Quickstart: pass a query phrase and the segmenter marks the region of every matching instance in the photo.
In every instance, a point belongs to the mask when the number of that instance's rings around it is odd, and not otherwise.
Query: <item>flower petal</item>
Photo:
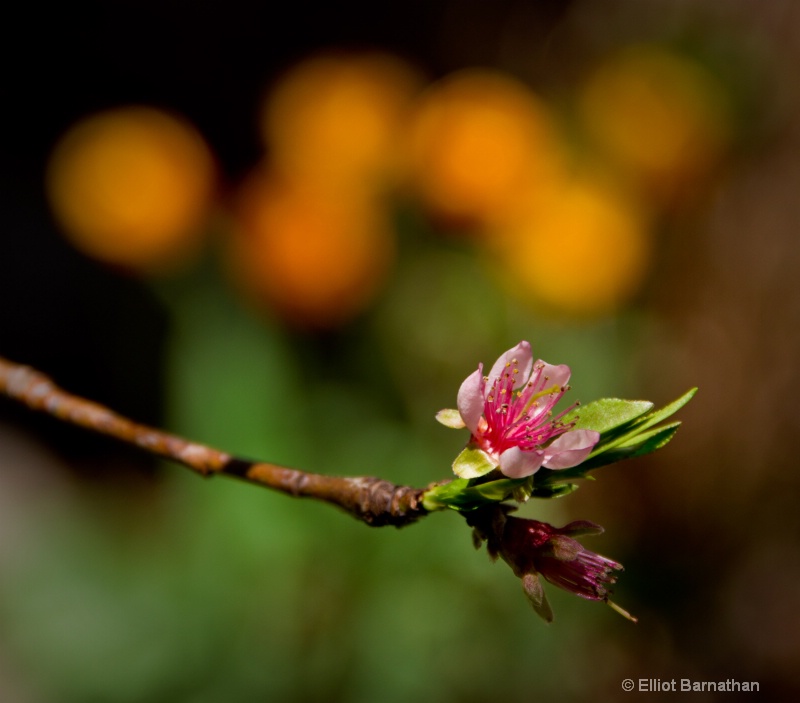
[[[548,379],[542,383],[544,388],[549,388],[555,385],[562,387],[567,385],[571,375],[571,368],[567,365],[552,365],[540,359],[536,361],[536,367],[542,366],[541,377]]]
[[[580,553],[584,550],[581,544],[576,540],[564,534],[555,534],[550,538],[549,545],[552,552],[552,556],[559,561],[572,561],[577,558]]]
[[[527,477],[535,473],[541,466],[543,462],[544,456],[543,452],[537,451],[523,451],[518,447],[514,446],[504,451],[500,456],[500,469],[502,473],[508,477],[517,479]]]
[[[604,533],[604,528],[597,524],[587,520],[579,520],[571,522],[558,530],[562,534],[572,537],[591,535],[598,535]]]
[[[461,429],[465,427],[465,424],[462,417],[457,409],[442,409],[436,413],[435,418],[438,422],[448,427],[455,429]]]
[[[461,478],[468,479],[480,477],[492,471],[496,466],[495,461],[484,451],[472,445],[468,445],[456,458],[453,463],[453,472]]]
[[[552,609],[549,603],[540,579],[537,573],[527,573],[522,576],[522,583],[525,594],[537,614],[548,623],[552,622],[554,617]]]
[[[499,357],[493,366],[488,376],[487,389],[491,389],[495,380],[500,378],[506,367],[514,361],[516,361],[519,372],[513,387],[515,389],[522,387],[527,382],[532,370],[532,350],[529,342],[523,340],[517,345],[507,351]]]
[[[477,433],[478,423],[484,411],[483,386],[483,366],[481,363],[476,371],[465,379],[458,392],[457,401],[457,406],[466,427],[471,431],[473,435]]]
[[[565,433],[560,436],[544,449],[545,456],[543,464],[547,469],[561,469],[573,467],[584,461],[600,438],[600,434],[592,430],[573,430]]]

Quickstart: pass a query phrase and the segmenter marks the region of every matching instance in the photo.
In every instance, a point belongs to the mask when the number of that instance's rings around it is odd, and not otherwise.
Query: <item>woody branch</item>
[[[392,525],[402,527],[427,514],[421,502],[424,489],[399,485],[374,477],[342,477],[322,475],[279,466],[271,463],[247,460],[151,427],[136,423],[102,405],[70,393],[58,387],[49,377],[35,369],[0,358],[0,393],[25,405],[32,410],[45,413],[57,419],[134,445],[150,453],[179,463],[203,476],[225,475],[234,477],[297,497],[307,497],[334,504],[371,526]]]

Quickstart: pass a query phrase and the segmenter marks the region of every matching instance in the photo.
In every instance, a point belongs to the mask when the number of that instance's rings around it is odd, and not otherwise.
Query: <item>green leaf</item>
[[[445,507],[452,507],[460,503],[460,498],[465,489],[469,487],[469,480],[465,479],[457,479],[432,486],[423,494],[422,499],[425,508],[430,511],[440,510]]]
[[[620,445],[619,448],[635,448],[648,447],[648,451],[654,451],[664,446],[676,432],[681,423],[680,421],[676,421],[667,425],[649,430],[638,434],[634,437]]]
[[[479,484],[470,487],[465,493],[469,497],[481,498],[489,502],[499,502],[508,498],[513,492],[515,488],[525,483],[528,479],[510,479],[505,478]]]
[[[675,422],[668,425],[650,430],[633,436],[621,443],[616,444],[599,455],[590,458],[575,468],[584,473],[588,471],[626,459],[642,456],[655,451],[663,447],[672,439],[681,423]],[[581,477],[579,473],[564,477],[564,479]],[[565,471],[573,471],[569,469]]]
[[[515,488],[525,483],[528,479],[513,479],[504,478],[477,484],[474,480],[458,479],[446,483],[433,486],[424,493],[422,501],[426,509],[432,511],[447,507],[462,511],[472,510],[490,504],[501,502],[511,497]]]
[[[576,408],[564,417],[564,423],[575,421],[574,429],[589,429],[597,431],[602,434],[630,423],[650,411],[653,407],[653,403],[646,401],[635,401],[612,398],[604,398]]]
[[[546,499],[562,497],[571,493],[579,488],[579,484],[571,483],[562,482],[558,483],[549,483],[541,485],[534,485],[531,494],[532,497]]]
[[[515,490],[530,483],[530,477],[522,479],[503,478],[479,483],[474,480],[458,479],[433,486],[424,493],[422,500],[426,510],[435,511],[446,507],[461,511],[470,511],[484,506],[501,502],[513,498]],[[566,495],[579,488],[577,484],[560,482],[549,485],[533,486],[531,496],[538,498],[554,498]]]
[[[641,429],[652,426],[672,415],[679,410],[689,402],[697,392],[698,388],[694,387],[685,393],[679,398],[660,409],[649,413],[640,420],[641,425],[637,424]]]
[[[628,445],[637,436],[646,430],[672,415],[689,402],[696,392],[698,388],[693,388],[676,400],[661,409],[650,412],[637,419],[621,433],[614,433],[609,437],[603,437],[587,459],[587,461],[613,448]]]
[[[671,403],[657,410],[634,416],[635,407],[644,401],[619,401],[615,399],[603,399],[612,401],[607,408],[617,410],[616,418],[605,424],[608,429],[601,433],[601,439],[587,459],[576,467],[555,471],[543,469],[536,473],[533,495],[538,495],[550,488],[563,484],[573,486],[568,482],[578,479],[588,478],[587,473],[596,468],[630,458],[642,456],[661,448],[669,442],[677,431],[680,421],[659,427],[653,427],[676,412],[690,401],[698,389],[693,388]],[[603,407],[603,400],[592,404],[598,410]],[[628,419],[616,424],[620,420],[627,415]]]
[[[468,479],[477,478],[486,474],[494,469],[496,465],[484,451],[474,446],[468,445],[456,458],[453,463],[453,471],[458,477]]]

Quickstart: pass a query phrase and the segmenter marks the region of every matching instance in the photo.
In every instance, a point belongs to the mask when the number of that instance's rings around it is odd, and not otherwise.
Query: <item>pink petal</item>
[[[507,351],[499,357],[493,366],[489,374],[486,386],[487,390],[491,388],[495,380],[500,378],[507,365],[516,360],[519,371],[514,385],[514,389],[520,388],[526,383],[531,373],[532,367],[532,351],[529,342],[522,340],[519,344]]]
[[[500,469],[503,474],[510,478],[524,478],[533,474],[541,467],[544,457],[542,452],[536,451],[523,451],[518,447],[512,447],[504,451],[500,456]]]
[[[573,430],[565,433],[560,436],[544,449],[545,454],[544,466],[549,469],[561,469],[573,467],[584,461],[600,438],[600,434],[592,430]]]
[[[552,365],[542,360],[537,360],[536,366],[542,366],[541,375],[542,379],[547,378],[547,380],[542,382],[544,388],[549,388],[555,385],[562,387],[567,385],[571,375],[571,371],[569,365]]]
[[[465,379],[458,392],[457,399],[457,407],[466,427],[470,430],[473,435],[477,434],[478,423],[484,411],[483,384],[483,367],[481,363],[477,370]]]

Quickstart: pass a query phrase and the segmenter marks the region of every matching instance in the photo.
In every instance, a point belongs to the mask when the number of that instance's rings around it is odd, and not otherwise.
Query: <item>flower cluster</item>
[[[427,511],[449,508],[460,512],[472,527],[477,548],[485,541],[491,558],[502,557],[520,579],[532,607],[548,622],[553,618],[540,578],[585,599],[605,602],[627,619],[636,619],[607,599],[622,564],[585,549],[575,537],[602,532],[602,528],[588,521],[575,521],[559,529],[543,522],[508,516],[515,509],[505,501],[526,502],[530,497],[551,498],[568,494],[578,487],[575,481],[586,478],[599,467],[651,453],[666,445],[679,429],[680,421],[664,422],[691,400],[698,388],[690,389],[677,399],[658,409],[650,401],[607,398],[595,400],[581,408],[580,417],[574,410],[578,402],[557,413],[555,407],[569,388],[570,367],[533,360],[530,344],[524,340],[500,356],[486,376],[481,365],[463,381],[457,395],[457,408],[438,411],[437,420],[448,427],[469,429],[471,438],[452,464],[458,479],[431,485],[420,498]]]
[[[488,501],[477,506],[464,503],[459,507],[472,527],[476,548],[486,541],[489,554],[493,559],[501,557],[521,580],[527,597],[537,613],[548,622],[554,618],[540,578],[585,599],[606,602],[629,619],[634,618],[608,600],[609,589],[623,565],[586,549],[574,537],[601,533],[603,528],[588,521],[577,521],[560,528],[539,521],[509,516],[514,508],[502,502],[510,495],[503,489],[495,495],[493,504],[486,489],[494,483],[511,483],[518,488],[527,483],[532,491],[534,474],[542,467],[553,470],[575,467],[587,459],[601,438],[601,433],[592,429],[576,428],[575,404],[555,414],[554,409],[569,388],[570,368],[565,365],[552,365],[540,360],[534,362],[530,344],[524,340],[501,355],[485,377],[482,364],[463,382],[457,395],[457,410],[442,410],[436,418],[449,427],[470,429],[470,441],[453,463],[453,470],[462,480],[451,497],[476,491]],[[522,501],[531,493],[518,493],[512,488],[512,494]],[[497,468],[505,479],[498,481],[493,473]]]

